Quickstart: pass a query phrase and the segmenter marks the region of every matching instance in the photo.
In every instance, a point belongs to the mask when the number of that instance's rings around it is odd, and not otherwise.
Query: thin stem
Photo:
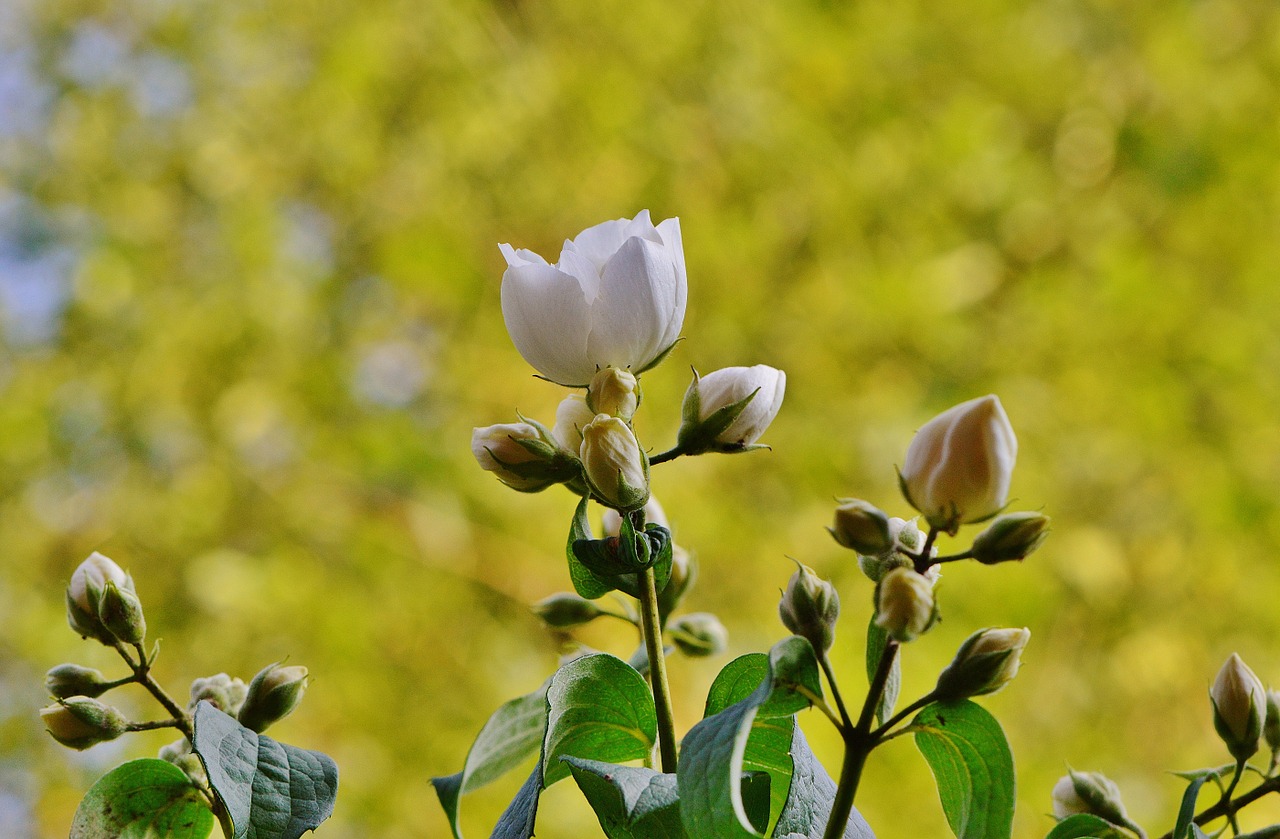
[[[1227,802],[1227,816],[1228,822],[1232,829],[1233,836],[1238,835],[1240,831],[1235,809],[1230,804],[1231,797],[1239,783],[1242,777],[1247,761],[1238,758],[1231,782],[1223,793],[1220,801]]]
[[[914,565],[914,570],[918,573],[923,574],[933,562],[930,556],[931,551],[939,533],[939,529],[931,527],[921,551],[917,554],[913,555]]]
[[[840,722],[837,726],[844,735],[852,731],[854,726],[841,695],[833,669],[827,656],[823,653],[819,655],[819,661],[829,685],[840,716]]]
[[[143,722],[132,722],[127,725],[126,730],[132,732],[152,730],[171,727],[175,728],[179,727],[179,721],[174,719]]]
[[[194,733],[190,720],[178,705],[150,675],[150,665],[141,646],[137,646],[139,659],[136,663],[123,644],[117,642],[115,648],[134,673],[135,680],[146,688],[161,705],[172,717],[176,727],[186,736],[189,741],[194,742]]]
[[[876,743],[871,733],[871,725],[875,712],[881,701],[899,648],[899,642],[889,639],[881,656],[860,715],[856,725],[844,733],[845,750],[840,777],[831,812],[824,834],[824,839],[842,839],[848,822],[866,759]]]
[[[661,622],[658,609],[655,571],[651,566],[639,574],[639,598],[642,617],[641,624],[647,653],[657,716],[659,749],[661,758],[661,768],[664,773],[675,773],[677,761],[674,722],[662,637]]]
[[[967,550],[960,553],[931,558],[925,558],[925,565],[926,569],[935,565],[973,558],[972,550]]]
[[[684,453],[678,443],[677,445],[665,452],[650,457],[649,462],[651,466],[670,461],[676,459]]]
[[[1223,816],[1227,815],[1228,811],[1237,812],[1255,801],[1272,792],[1280,791],[1280,777],[1272,777],[1250,791],[1243,794],[1233,801],[1229,801],[1225,798],[1195,816],[1193,820],[1196,824],[1201,826]],[[1173,839],[1172,830],[1162,835],[1159,839]]]
[[[930,692],[899,711],[882,725],[871,733],[871,737],[878,745],[891,730],[908,716],[936,700],[935,693]]]

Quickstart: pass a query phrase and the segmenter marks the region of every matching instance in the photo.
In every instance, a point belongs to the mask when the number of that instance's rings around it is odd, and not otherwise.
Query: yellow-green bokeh
[[[969,631],[987,625],[1029,626],[1033,637],[1017,682],[985,703],[1006,725],[1018,765],[1017,839],[1048,832],[1049,790],[1067,763],[1116,778],[1135,818],[1162,833],[1181,789],[1165,772],[1226,762],[1211,726],[1206,689],[1220,663],[1237,650],[1266,681],[1280,680],[1280,134],[1280,9],[1260,0],[1101,3],[1072,0],[978,3],[541,0],[388,2],[16,0],[0,17],[0,99],[0,199],[13,243],[0,272],[50,255],[61,307],[42,334],[7,296],[0,378],[0,806],[16,836],[60,837],[95,774],[166,742],[149,734],[76,755],[55,745],[38,726],[44,669],[67,660],[111,670],[111,656],[63,628],[62,585],[82,557],[99,549],[132,571],[163,653],[157,672],[173,688],[221,669],[246,677],[282,657],[310,667],[314,682],[298,713],[275,730],[281,739],[333,754],[343,785],[326,837],[441,837],[447,833],[428,778],[458,770],[474,732],[503,700],[536,687],[554,667],[561,646],[529,615],[526,604],[568,586],[561,550],[574,500],[564,491],[516,495],[477,469],[467,446],[472,426],[552,415],[562,390],[534,378],[505,335],[499,310],[500,241],[554,256],[565,236],[641,209],[681,218],[690,282],[685,341],[645,381],[637,432],[655,450],[672,441],[688,370],[765,362],[788,371],[787,403],[765,439],[774,452],[680,461],[654,469],[654,487],[703,570],[689,607],[718,613],[731,632],[730,655],[672,662],[679,728],[692,726],[717,667],[783,637],[775,602],[796,557],[837,582],[846,608],[834,656],[850,695],[859,693],[871,587],[824,531],[837,496],[861,496],[905,516],[893,475],[914,429],[951,403],[998,392],[1020,437],[1015,506],[1050,513],[1055,532],[1034,559],[1002,568],[949,566],[939,590],[945,622],[908,649],[905,697],[919,694]],[[873,755],[858,803],[882,838],[947,836],[925,764],[904,739]],[[539,837],[600,836],[577,792],[565,783],[547,793]],[[464,803],[467,833],[482,837],[521,779],[515,776]],[[585,641],[626,656],[634,641],[625,632],[592,627]],[[839,754],[821,716],[802,719],[829,767]],[[151,709],[132,693],[120,701],[139,716]]]

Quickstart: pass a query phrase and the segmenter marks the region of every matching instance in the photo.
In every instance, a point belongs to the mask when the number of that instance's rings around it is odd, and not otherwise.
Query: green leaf
[[[547,787],[570,774],[569,766],[560,760],[563,755],[615,763],[644,759],[651,754],[657,735],[656,713],[649,687],[637,671],[621,659],[605,654],[594,654],[581,657],[562,666],[552,678],[547,695],[549,712],[543,764],[544,782]]]
[[[765,661],[748,655],[729,664],[713,684],[707,710],[714,711],[685,736],[678,771],[682,819],[691,839],[730,839],[762,835],[754,827],[743,803],[741,781],[744,771],[758,769],[771,774],[772,813],[790,785],[791,761],[786,752],[792,741],[794,726],[793,714],[809,706],[809,696],[822,697],[819,667],[809,642],[795,635],[776,644]],[[721,709],[757,677],[756,688],[747,696]],[[751,764],[746,760],[749,749],[752,753]]]
[[[790,751],[794,766],[792,778],[782,812],[772,835],[779,837],[805,837],[815,839],[823,837],[836,792],[836,784],[812,752],[799,726],[795,726]],[[842,835],[846,839],[874,839],[874,835],[864,818],[854,809]]]
[[[1074,814],[1060,821],[1045,839],[1132,839],[1132,837],[1101,817],[1090,814]]]
[[[875,615],[873,614],[868,624],[866,648],[866,664],[868,683],[873,682],[882,656],[888,641],[888,633],[875,623]],[[901,655],[894,657],[894,659],[882,698],[876,710],[877,721],[882,725],[892,714],[900,692],[901,680]]]
[[[610,591],[614,588],[597,578],[575,555],[574,546],[576,541],[593,539],[587,516],[588,498],[584,496],[577,506],[572,520],[566,548],[566,552],[570,577],[575,590],[578,595],[591,600],[597,599]]]
[[[1177,818],[1172,833],[1172,839],[1196,839],[1193,828],[1198,829],[1194,823],[1195,806],[1200,789],[1209,778],[1213,777],[1212,773],[1193,778],[1189,784],[1182,798]]]
[[[922,710],[912,722],[916,744],[928,763],[936,779],[943,808],[949,824],[958,839],[1009,839],[1012,833],[1015,781],[1012,755],[1002,729],[994,717],[978,705],[966,699],[957,702],[935,703]]]
[[[608,839],[687,839],[680,817],[676,776],[646,768],[628,767],[592,760],[568,757],[563,760],[569,765],[575,780],[595,812]]]
[[[72,823],[69,839],[150,839],[155,836],[170,839],[208,839],[214,824],[214,818],[207,801],[181,769],[166,761],[152,758],[131,761],[116,768],[101,778],[92,786],[79,805]]]
[[[458,818],[461,795],[490,783],[513,769],[541,748],[547,721],[546,696],[549,680],[536,691],[505,703],[486,722],[470,748],[462,771],[453,775],[433,778],[432,783],[448,818],[455,839],[462,839]]]
[[[195,711],[194,750],[203,764],[215,793],[226,809],[234,824],[234,839],[297,839],[304,833],[315,828],[332,814],[338,779],[337,766],[327,755],[286,745],[246,728],[208,702],[202,700]]]
[[[541,761],[534,768],[496,824],[490,839],[529,839],[533,837],[540,794],[544,787],[542,779],[542,768]]]

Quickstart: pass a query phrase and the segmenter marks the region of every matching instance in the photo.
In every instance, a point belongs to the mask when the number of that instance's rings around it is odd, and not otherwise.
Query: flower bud
[[[527,421],[517,423],[499,424],[472,430],[472,452],[482,469],[492,472],[504,483],[516,490],[524,492],[538,492],[550,486],[577,477],[577,468],[570,453],[563,452],[545,428]]]
[[[934,691],[938,701],[952,701],[995,692],[1014,678],[1020,666],[1020,656],[1031,636],[1028,628],[981,629],[963,642],[953,660],[941,673]]]
[[[681,652],[691,657],[705,657],[721,653],[727,648],[728,638],[727,630],[715,615],[708,613],[692,613],[681,616],[672,622],[668,628],[669,638]]]
[[[999,516],[975,538],[971,550],[973,557],[983,564],[993,564],[1014,560],[1021,560],[1036,550],[1047,537],[1050,518],[1034,512],[1018,512]]]
[[[1056,818],[1063,819],[1076,814],[1092,814],[1117,825],[1126,825],[1130,823],[1117,785],[1103,774],[1095,772],[1079,772],[1069,769],[1069,774],[1059,779],[1052,790],[1053,813]]]
[[[104,586],[99,605],[99,618],[103,626],[124,644],[139,644],[145,639],[146,625],[140,601],[133,592],[121,588],[113,581],[108,580]]]
[[[764,365],[750,367],[729,367],[699,377],[696,371],[684,398],[682,413],[682,423],[677,439],[678,448],[686,454],[697,454],[709,451],[738,452],[752,449],[776,416],[783,401],[786,377],[783,371]]]
[[[1231,754],[1238,761],[1244,761],[1257,752],[1267,710],[1266,691],[1258,678],[1237,654],[1233,653],[1220,670],[1210,690],[1215,728]]]
[[[552,628],[568,628],[585,624],[605,613],[591,601],[570,593],[556,593],[534,604],[531,608],[535,615]]]
[[[45,683],[47,691],[55,698],[62,700],[75,696],[98,697],[112,686],[99,670],[68,663],[59,665],[49,670],[46,675]]]
[[[114,740],[128,729],[128,721],[115,709],[94,698],[80,696],[67,699],[58,704],[45,707],[40,712],[42,720],[51,736],[64,746],[82,751],[99,743]]]
[[[834,587],[828,582],[819,578],[811,568],[797,563],[798,569],[791,577],[779,604],[779,612],[782,623],[791,633],[808,639],[819,656],[829,650],[834,640],[835,625],[840,611],[839,597]]]
[[[249,684],[246,697],[238,715],[239,723],[254,731],[261,732],[291,713],[300,701],[306,689],[308,670],[301,666],[283,666],[279,663],[274,663],[261,670]]]
[[[581,456],[584,471],[593,492],[606,505],[621,511],[631,511],[644,506],[649,497],[648,474],[648,461],[630,427],[623,420],[599,413],[583,430],[583,441]]]
[[[937,612],[932,583],[928,578],[907,567],[898,567],[886,572],[877,589],[877,613],[874,622],[898,642],[909,642],[928,630],[936,620]]]
[[[672,562],[670,576],[666,585],[658,594],[658,603],[659,615],[664,618],[671,614],[692,588],[697,578],[697,562],[688,551],[678,545],[672,545]]]
[[[558,404],[555,421],[551,434],[558,446],[575,457],[579,456],[582,440],[582,429],[595,418],[595,412],[588,406],[585,395],[579,393],[571,393]]]
[[[1280,751],[1280,691],[1268,690],[1266,700],[1266,716],[1263,731],[1265,741],[1273,753]]]
[[[639,405],[641,397],[638,380],[631,372],[614,367],[606,367],[597,372],[589,385],[586,397],[586,404],[597,414],[601,413],[616,417],[629,422]]]
[[[981,521],[994,515],[1006,504],[1017,448],[1016,437],[998,398],[990,395],[960,404],[942,413],[920,428],[909,446],[900,474],[901,487],[906,500],[924,515],[931,527],[954,534],[961,524]]]
[[[66,605],[68,622],[72,629],[83,637],[95,639],[108,646],[115,646],[117,638],[103,625],[99,615],[99,606],[106,583],[111,582],[123,590],[133,592],[133,581],[114,561],[97,552],[93,552],[73,573],[66,592]]]
[[[889,518],[884,512],[863,500],[853,499],[844,502],[836,508],[833,526],[829,530],[836,542],[845,547],[866,555],[879,555],[893,548],[894,540],[889,528]]]
[[[239,678],[234,678],[225,673],[221,673],[214,675],[195,679],[191,684],[188,708],[193,711],[201,701],[208,701],[220,710],[230,715],[236,715],[242,707],[247,695],[247,685]]]

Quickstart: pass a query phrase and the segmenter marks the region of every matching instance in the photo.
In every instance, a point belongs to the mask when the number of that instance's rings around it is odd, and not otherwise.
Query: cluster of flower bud
[[[72,576],[66,592],[66,607],[68,623],[72,629],[85,638],[92,638],[108,646],[114,646],[119,643],[138,645],[145,639],[146,627],[141,604],[135,592],[133,581],[115,562],[95,551],[78,566]]]

